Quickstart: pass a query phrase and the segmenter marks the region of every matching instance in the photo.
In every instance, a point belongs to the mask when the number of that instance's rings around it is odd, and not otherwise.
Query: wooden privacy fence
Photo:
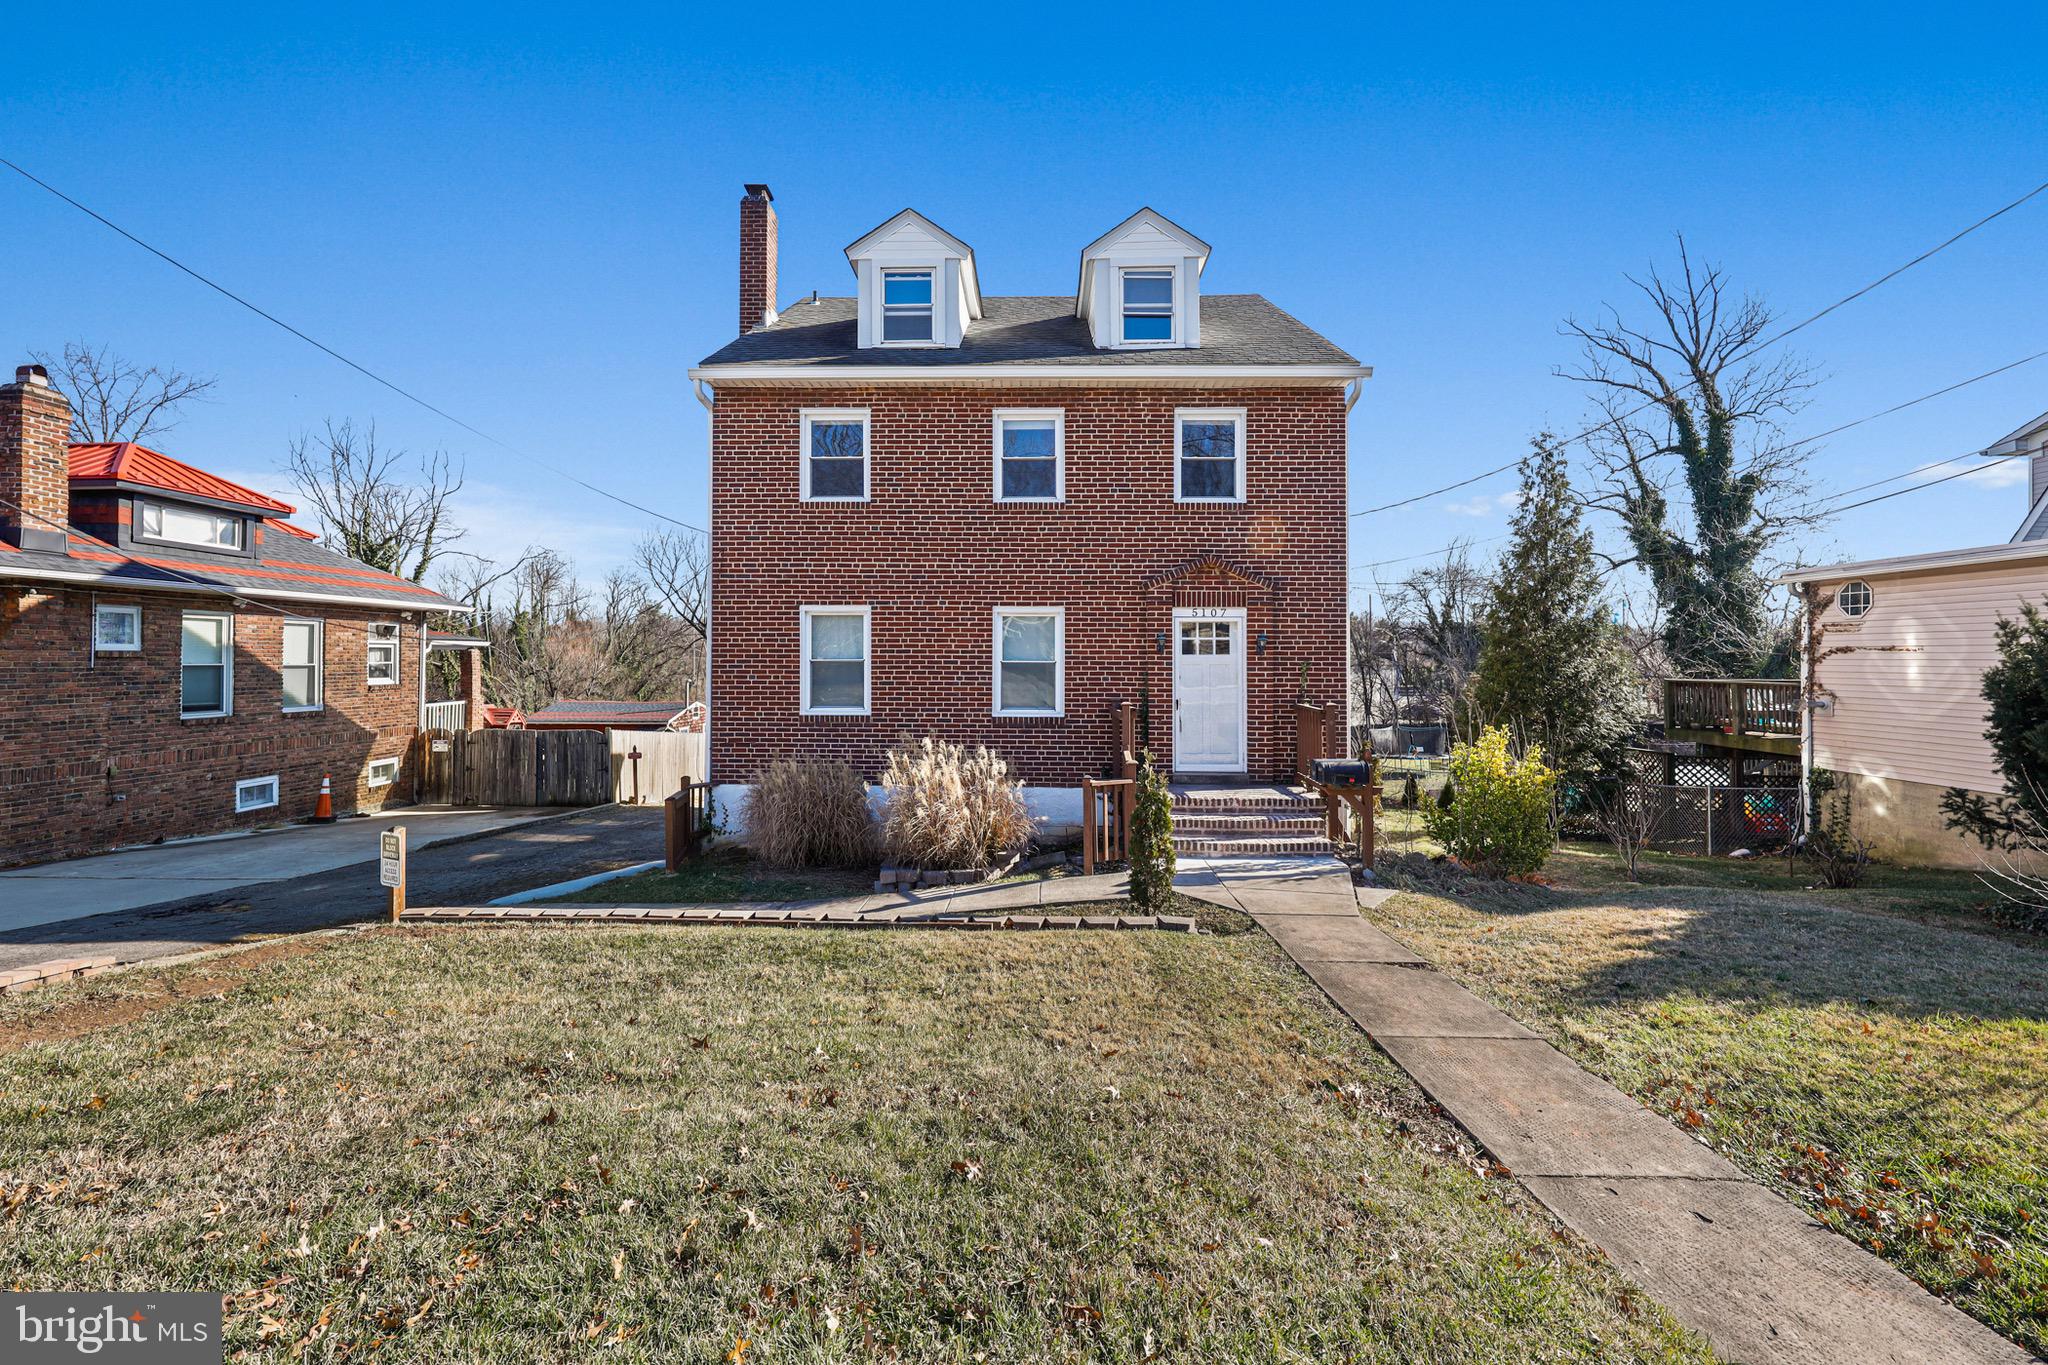
[[[612,800],[611,756],[605,733],[589,731],[482,730],[465,733],[429,730],[417,737],[415,753],[416,793],[420,803],[477,806],[600,805]]]
[[[693,781],[705,777],[705,736],[701,733],[616,731],[609,732],[611,775],[611,799],[622,804],[658,804]],[[637,762],[631,755],[639,753]]]

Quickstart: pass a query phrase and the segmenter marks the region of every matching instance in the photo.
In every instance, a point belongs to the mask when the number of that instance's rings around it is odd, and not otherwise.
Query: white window
[[[1837,594],[1836,603],[1843,615],[1850,618],[1859,618],[1870,610],[1874,601],[1874,595],[1868,583],[1861,580],[1854,580],[1844,585]]]
[[[871,693],[869,669],[870,609],[863,606],[802,607],[803,664],[801,684],[801,711],[813,715],[864,715],[870,712]]]
[[[366,786],[371,789],[387,787],[395,782],[399,773],[400,760],[395,757],[371,761],[367,766],[365,780]]]
[[[1063,714],[1064,609],[1053,607],[998,607],[994,614],[994,714],[1056,716]]]
[[[324,627],[322,621],[289,619],[283,622],[281,668],[284,711],[307,711],[320,709],[323,704],[324,662]]]
[[[1034,502],[1056,502],[1063,499],[1064,435],[1063,411],[1055,410],[997,410],[994,415],[994,496],[997,501]]]
[[[232,712],[232,684],[233,618],[228,614],[187,612],[182,619],[181,668],[181,715],[186,718],[225,716]]]
[[[242,813],[276,807],[279,803],[279,776],[272,776],[238,781],[235,786],[235,812]]]
[[[1171,268],[1122,269],[1120,273],[1121,340],[1125,343],[1171,344],[1174,340],[1174,301],[1175,271]]]
[[[882,274],[882,343],[931,343],[934,339],[934,270],[928,269],[883,269]]]
[[[400,626],[395,623],[382,622],[370,624],[366,635],[367,649],[367,680],[370,685],[396,685],[399,680],[400,656]]]
[[[1175,414],[1175,500],[1179,502],[1243,502],[1245,495],[1245,466],[1244,453],[1245,409],[1180,409]]]
[[[140,534],[146,538],[209,548],[239,550],[243,548],[245,520],[241,516],[170,504],[138,502],[141,526]]]
[[[138,652],[141,647],[141,610],[138,606],[118,605],[98,605],[94,607],[93,630],[93,647],[96,652]]]
[[[869,413],[863,409],[812,409],[801,413],[801,498],[806,501],[864,501],[869,497],[868,456]]]

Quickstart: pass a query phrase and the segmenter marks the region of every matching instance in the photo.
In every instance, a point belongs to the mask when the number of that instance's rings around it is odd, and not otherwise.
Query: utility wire
[[[443,408],[375,372],[231,290],[131,232],[1,155],[0,164],[195,280],[390,391],[474,435],[592,493],[649,516],[687,530],[704,534],[703,529],[625,498],[562,469],[467,422]]]
[[[1728,358],[1732,365],[1789,337],[1874,290],[2048,190],[2048,182],[2044,182],[2014,200],[1965,227],[1939,243],[1869,283],[1790,326]],[[1519,458],[1460,481],[1410,497],[1350,513],[1353,518],[1398,509],[1512,470],[1520,464]],[[1558,450],[1586,439],[1604,429],[1658,405],[1655,401],[1647,401],[1553,444]],[[1695,387],[1696,381],[1688,381],[1679,391]]]

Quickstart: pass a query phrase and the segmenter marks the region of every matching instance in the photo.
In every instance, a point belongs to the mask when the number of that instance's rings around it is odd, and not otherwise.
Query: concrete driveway
[[[0,932],[181,900],[210,893],[298,878],[376,859],[380,832],[399,824],[407,826],[408,850],[504,830],[571,813],[563,808],[446,809],[412,808],[376,816],[344,819],[336,823],[189,840],[0,872]]]

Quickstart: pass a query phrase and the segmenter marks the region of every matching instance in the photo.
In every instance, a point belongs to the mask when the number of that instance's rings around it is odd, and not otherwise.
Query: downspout
[[[714,575],[712,571],[713,557],[711,533],[706,529],[706,582],[704,598],[704,665],[706,674],[703,697],[705,712],[702,732],[704,773],[697,779],[709,784],[712,780],[711,769],[713,710],[712,683],[712,635]],[[707,412],[707,528],[710,524],[711,469],[715,437],[715,391],[702,380],[693,380],[694,393]]]
[[[1817,713],[1817,665],[1818,639],[1814,624],[1817,615],[1811,585],[1801,584],[1799,589],[1804,642],[1802,653],[1802,712],[1800,790],[1799,798],[1805,814],[1805,827],[1809,832],[1818,813],[1813,807],[1812,792],[1815,746],[1814,724]]]

